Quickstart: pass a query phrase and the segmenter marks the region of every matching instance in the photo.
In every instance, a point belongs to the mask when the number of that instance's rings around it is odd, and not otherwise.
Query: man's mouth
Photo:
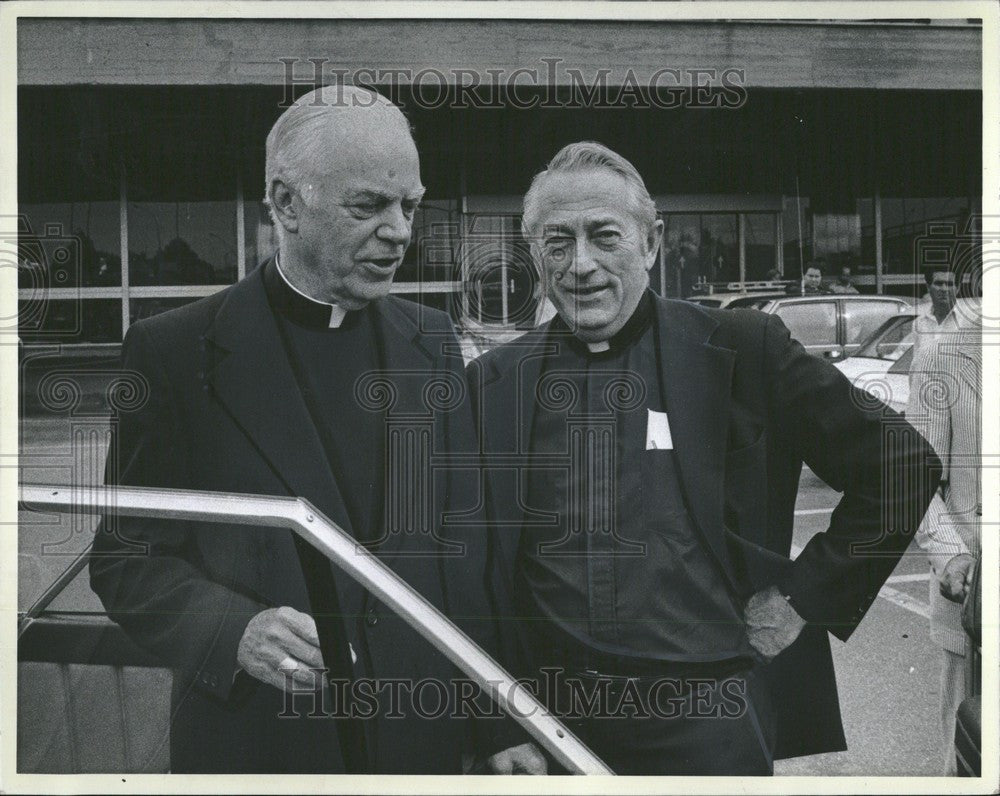
[[[393,257],[383,257],[381,258],[370,258],[365,261],[376,272],[388,274],[394,271],[399,261],[399,258]]]
[[[567,292],[579,298],[587,298],[595,296],[608,288],[606,285],[598,285],[596,286],[578,286],[570,288],[567,288]]]

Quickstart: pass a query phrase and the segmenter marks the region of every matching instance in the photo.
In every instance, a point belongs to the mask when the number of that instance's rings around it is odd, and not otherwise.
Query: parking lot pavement
[[[925,554],[912,545],[847,644],[830,637],[848,746],[848,751],[776,762],[775,773],[782,776],[859,775],[936,776],[940,757],[936,719],[938,692],[938,650],[928,636],[928,574]],[[840,496],[806,469],[800,482],[794,540],[800,550],[813,534],[823,531]]]

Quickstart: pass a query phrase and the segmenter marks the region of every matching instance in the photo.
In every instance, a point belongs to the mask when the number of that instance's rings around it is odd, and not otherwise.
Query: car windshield
[[[913,346],[915,334],[913,328],[914,316],[906,315],[890,318],[884,323],[858,349],[854,356],[887,360],[895,362],[901,359]]]

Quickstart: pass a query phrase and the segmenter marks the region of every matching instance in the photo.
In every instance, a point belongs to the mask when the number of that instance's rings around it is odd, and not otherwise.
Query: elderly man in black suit
[[[939,481],[939,464],[930,448],[900,416],[857,391],[830,364],[808,355],[776,317],[748,310],[714,310],[658,297],[648,289],[648,272],[656,261],[662,226],[641,177],[627,160],[597,143],[567,145],[534,180],[524,200],[524,219],[557,319],[522,338],[491,351],[469,365],[489,473],[490,504],[506,588],[518,596],[510,622],[522,647],[521,674],[542,671],[538,692],[620,774],[771,774],[774,759],[846,748],[827,633],[846,641],[861,620],[914,533]],[[843,495],[826,531],[813,537],[794,561],[790,559],[795,498],[803,462]]]
[[[401,417],[418,418],[435,453],[474,450],[474,432],[457,343],[448,316],[387,295],[410,239],[412,221],[423,192],[417,150],[400,109],[372,91],[331,85],[303,96],[278,119],[267,138],[266,195],[280,241],[278,254],[237,284],[208,298],[132,325],[123,344],[123,364],[147,379],[151,398],[139,411],[122,414],[107,476],[110,483],[304,497],[366,545],[440,609],[461,614],[465,629],[495,653],[496,633],[487,583],[483,524],[455,525],[450,544],[441,531],[441,517],[475,507],[476,494],[461,484],[459,471],[419,479],[420,450],[396,456],[386,429]],[[175,669],[170,764],[174,772],[367,773],[460,773],[469,725],[461,712],[415,709],[415,700],[379,691],[376,711],[367,700],[355,716],[333,705],[331,682],[409,683],[454,681],[454,667],[408,625],[289,531],[134,519],[99,531],[91,564],[91,582],[110,614],[133,639]],[[494,772],[544,771],[544,760],[531,744],[506,745],[500,722],[482,719],[475,730]],[[406,506],[390,498],[391,484],[417,486]],[[324,668],[333,680],[313,676]]]

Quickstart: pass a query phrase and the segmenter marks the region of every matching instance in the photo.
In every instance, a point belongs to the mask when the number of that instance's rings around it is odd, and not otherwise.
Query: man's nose
[[[407,217],[400,206],[389,207],[377,232],[381,239],[400,245],[407,245],[410,239],[412,222]]]
[[[590,248],[585,241],[578,241],[575,246],[571,262],[568,269],[578,281],[584,280],[598,269],[598,265]]]

